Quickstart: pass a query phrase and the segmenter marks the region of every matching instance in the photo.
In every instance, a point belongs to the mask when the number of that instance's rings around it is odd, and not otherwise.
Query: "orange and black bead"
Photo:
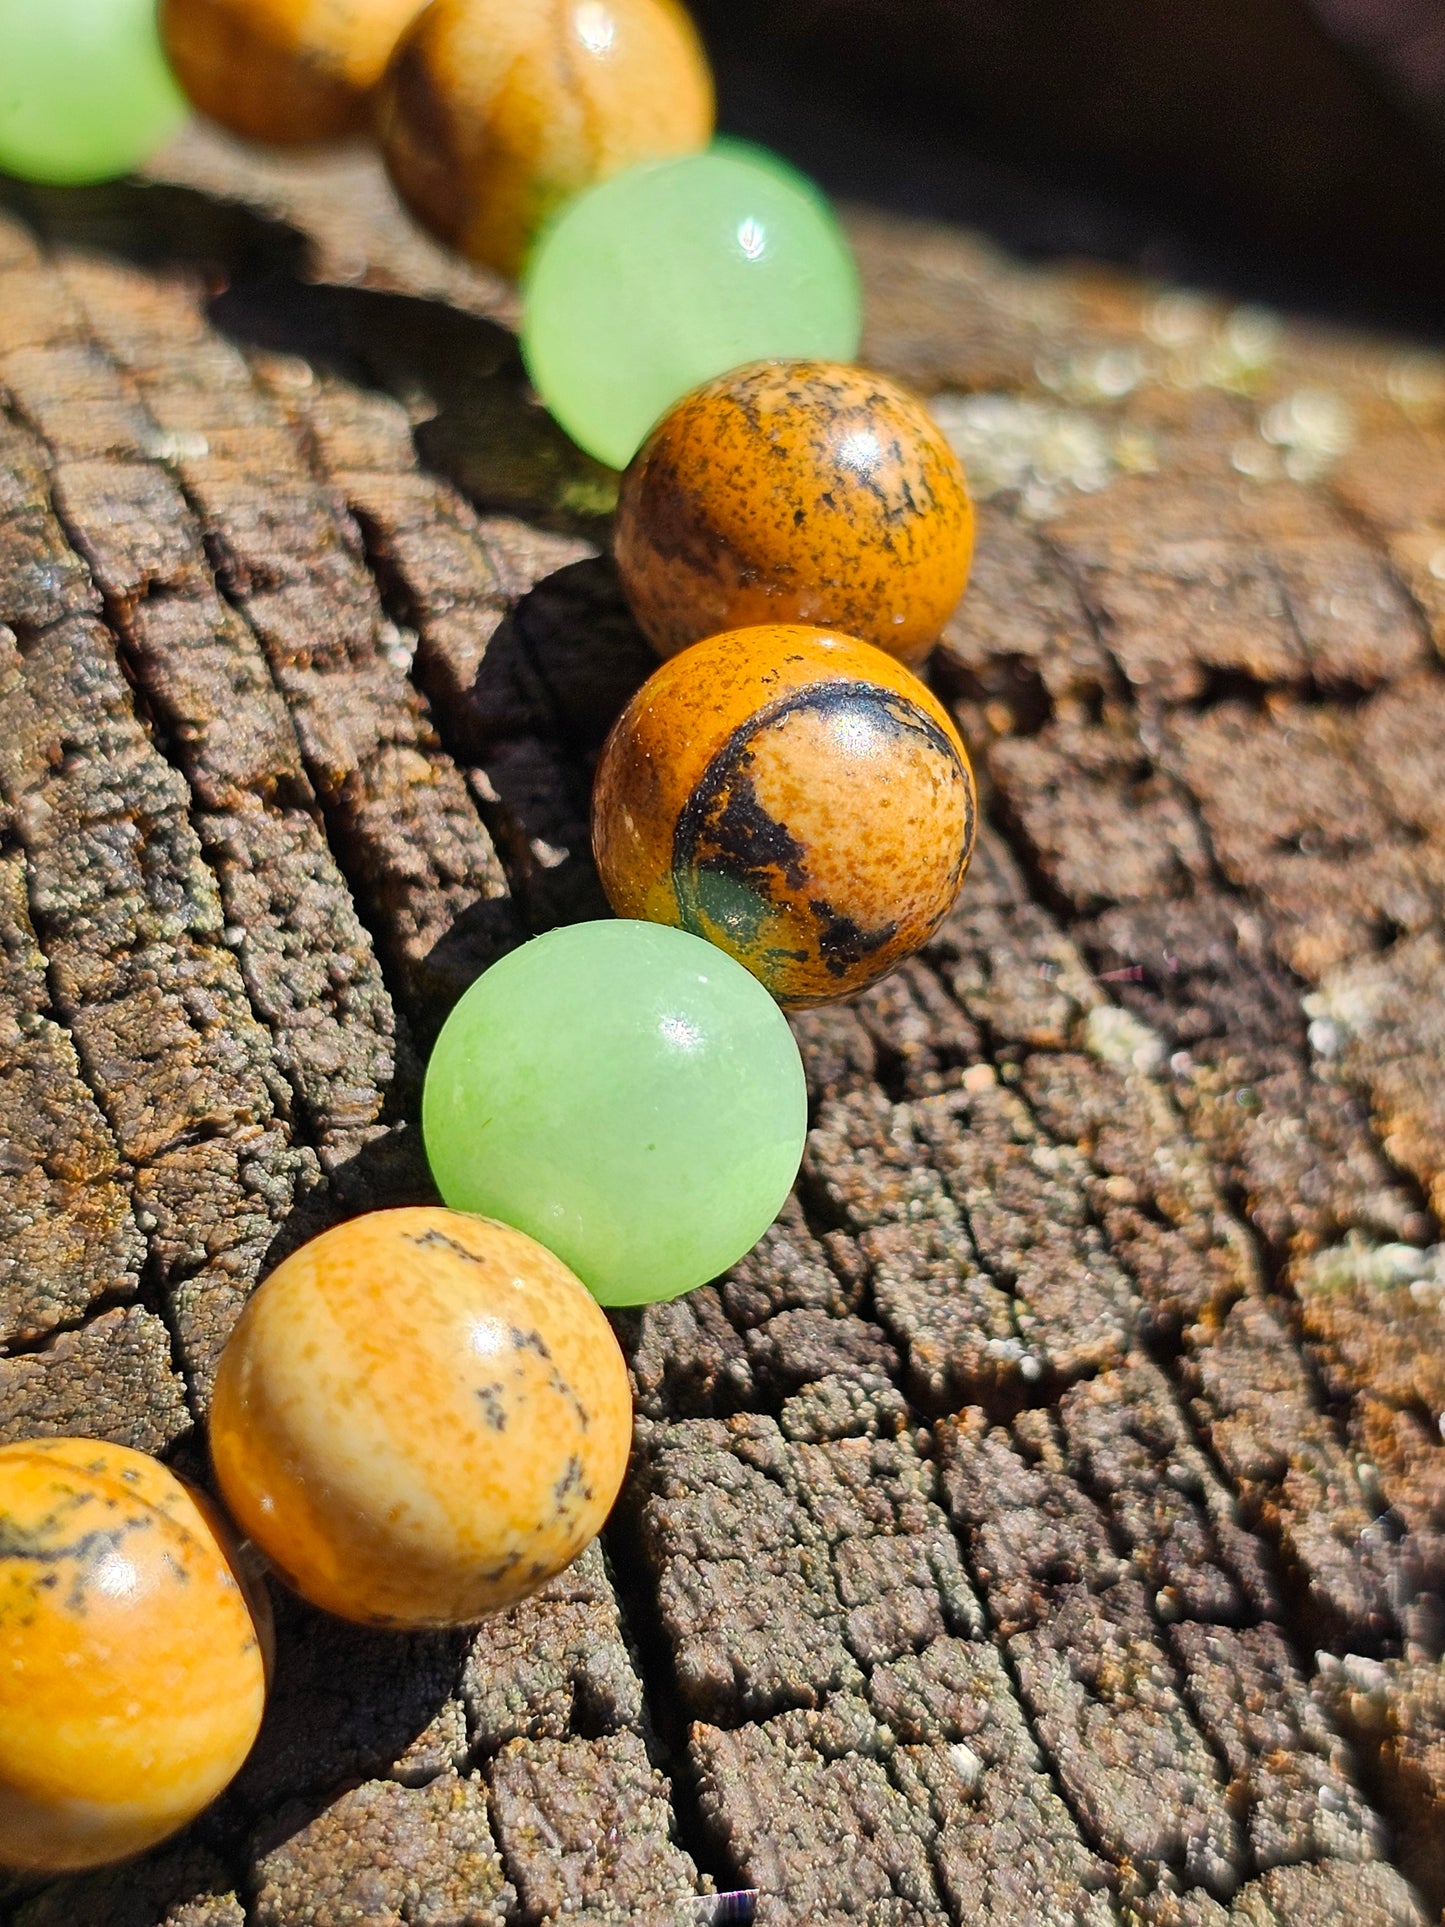
[[[922,402],[889,380],[857,368],[817,361],[784,360],[752,364],[721,376],[687,395],[655,428],[623,477],[614,537],[619,575],[639,624],[663,656],[719,631],[769,623],[807,623],[862,638],[909,663],[927,655],[965,590],[972,554],[975,517],[959,460]]]
[[[947,712],[912,672],[866,642],[804,626],[775,624],[716,635],[671,658],[656,671],[622,714],[603,752],[593,793],[593,845],[605,889],[617,914],[676,925],[713,941],[743,963],[787,1007],[834,1001],[876,981],[926,941],[949,911],[963,879],[975,835],[976,794],[968,756]]]

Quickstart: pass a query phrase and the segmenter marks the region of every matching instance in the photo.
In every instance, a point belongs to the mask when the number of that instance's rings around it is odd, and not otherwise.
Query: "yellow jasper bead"
[[[165,1467],[128,1448],[81,1439],[49,1439],[0,1447],[0,1864],[35,1872],[77,1871],[143,1852],[192,1819],[222,1791],[246,1759],[263,1717],[266,1667],[258,1628],[209,1509]]]
[[[525,1597],[574,1560],[599,1531],[621,1486],[631,1442],[631,1391],[620,1349],[598,1304],[562,1262],[528,1236],[491,1220],[435,1207],[372,1213],[328,1231],[283,1261],[248,1305],[220,1361],[211,1416],[212,1451],[218,1482],[235,1517],[288,1582],[310,1602],[354,1621],[413,1628],[469,1623]]]
[[[707,145],[713,129],[714,99],[710,68],[691,19],[673,0],[433,0],[399,44],[378,98],[378,127],[386,162],[401,197],[421,224],[466,255],[512,277],[518,274],[540,225],[568,196],[639,162],[695,152]]]
[[[369,123],[373,95],[400,34],[420,10],[425,0],[161,0],[160,24],[167,54],[186,94],[201,111],[235,133],[259,141],[289,145],[323,141],[363,131]]]

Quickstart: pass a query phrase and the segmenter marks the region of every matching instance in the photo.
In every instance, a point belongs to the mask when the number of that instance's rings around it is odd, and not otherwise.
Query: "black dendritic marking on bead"
[[[757,759],[753,740],[762,730],[755,718],[734,736],[704,774],[680,817],[678,834],[682,836],[690,814],[696,812],[698,842],[705,834],[715,853],[700,860],[699,868],[721,871],[758,889],[773,870],[779,873],[792,891],[805,888],[807,851],[804,845],[764,807],[757,795],[752,778]]]
[[[590,1415],[573,1387],[554,1366],[549,1377],[549,1389],[572,1408],[580,1429],[585,1432],[590,1426]]]
[[[872,729],[899,739],[923,738],[930,754],[944,758],[964,775],[954,745],[932,717],[893,691],[840,678],[797,690],[756,712],[738,727],[710,761],[680,813],[673,839],[672,876],[683,927],[705,937],[710,926],[727,930],[744,947],[760,946],[772,911],[789,907],[806,908],[818,928],[817,952],[831,976],[842,978],[886,948],[898,934],[895,920],[867,927],[809,888],[807,848],[763,805],[755,784],[763,737],[802,713],[827,716],[863,715]],[[755,962],[778,964],[807,960],[808,952],[771,944]],[[972,843],[973,787],[965,781],[967,815],[965,849]]]
[[[485,1422],[496,1432],[506,1431],[508,1421],[505,1388],[500,1382],[491,1382],[476,1388],[476,1396],[481,1406]]]
[[[811,899],[807,907],[818,926],[818,951],[830,975],[841,978],[891,943],[899,931],[895,920],[873,929],[867,929],[836,909],[824,899]]]
[[[555,1506],[560,1512],[588,1502],[593,1498],[593,1491],[586,1478],[586,1469],[580,1457],[573,1453],[569,1458],[553,1489]]]
[[[529,1331],[512,1325],[509,1329],[509,1334],[513,1347],[519,1351],[530,1351],[549,1364],[552,1362],[552,1355],[540,1332],[535,1329]]]
[[[486,1261],[482,1256],[471,1250],[459,1241],[434,1227],[421,1234],[405,1234],[408,1241],[420,1248],[446,1250],[474,1265],[483,1266]]]
[[[58,1509],[31,1528],[22,1527],[12,1520],[0,1519],[0,1563],[10,1562],[71,1570],[71,1584],[65,1603],[66,1610],[82,1618],[89,1609],[89,1591],[107,1560],[122,1556],[122,1548],[129,1537],[153,1531],[156,1519],[146,1512],[115,1527],[91,1529],[72,1538],[56,1537],[56,1529],[64,1512],[76,1509],[73,1505]]]

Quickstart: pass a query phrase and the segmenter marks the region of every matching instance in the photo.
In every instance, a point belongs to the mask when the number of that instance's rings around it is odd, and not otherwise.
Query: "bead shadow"
[[[569,747],[590,769],[619,713],[659,663],[628,610],[612,560],[609,555],[569,565],[543,580],[518,603],[513,617],[520,643],[550,699]]]
[[[603,555],[571,564],[544,578],[507,613],[490,639],[471,688],[448,719],[452,741],[484,769],[491,796],[483,810],[531,932],[611,915],[591,853],[590,782],[597,755],[616,716],[656,663],[623,600],[611,559]]]
[[[203,1827],[192,1826],[153,1853],[117,1866],[45,1882],[0,1876],[0,1907],[13,1904],[15,1912],[4,1914],[13,1927],[150,1927],[162,1920],[208,1919],[229,1920],[224,1896],[237,1886],[231,1851],[218,1852],[203,1836]]]
[[[265,1718],[254,1749],[227,1797],[256,1811],[273,1812],[284,1800],[333,1790],[344,1781],[383,1777],[428,1781],[466,1753],[465,1728],[445,1719],[473,1636],[468,1630],[400,1633],[355,1625],[314,1609],[278,1585],[271,1586],[276,1623],[276,1660]]]
[[[359,288],[310,284],[289,273],[234,280],[208,304],[211,323],[240,345],[296,355],[359,386],[381,388],[409,409],[418,459],[481,508],[580,535],[606,550],[617,477],[576,448],[531,394],[514,337],[493,322],[431,300]],[[472,687],[441,723],[451,752],[485,769],[497,796],[482,808],[531,931],[610,914],[591,860],[587,829],[592,765],[615,718],[658,661],[628,611],[609,553],[562,568],[538,583],[505,615],[485,651]],[[450,1004],[449,948],[474,955],[477,931],[459,925],[441,939],[430,960],[438,980],[437,1020]],[[479,903],[468,917],[481,927],[498,920],[501,906]],[[539,713],[555,743],[555,756],[533,735]],[[510,756],[496,754],[502,738],[511,738]],[[353,1173],[363,1193],[370,1173]],[[497,932],[497,950],[509,947],[505,932]]]
[[[611,914],[591,857],[589,825],[591,772],[600,748],[621,709],[657,664],[626,606],[610,556],[602,555],[571,563],[542,578],[503,615],[486,646],[472,685],[448,709],[444,725],[452,752],[485,771],[489,793],[481,808],[532,932]]]
[[[213,285],[267,275],[302,275],[311,251],[311,243],[296,229],[235,202],[224,201],[184,186],[128,180],[91,187],[53,187],[26,183],[0,173],[0,207],[18,216],[49,245],[109,253],[151,270],[175,264],[204,274]]]
[[[286,273],[231,284],[210,303],[209,320],[239,344],[300,355],[362,384],[385,389],[406,406],[412,419],[420,458],[484,508],[526,515],[545,526],[587,533],[602,531],[615,503],[616,477],[573,445],[531,393],[515,339],[498,324],[429,299],[356,288],[310,284]]]
[[[238,344],[304,356],[360,383],[386,389],[409,407],[421,458],[486,508],[523,513],[543,525],[588,532],[603,528],[615,502],[615,476],[575,447],[532,395],[514,337],[504,327],[435,300],[307,280],[313,249],[310,239],[283,221],[187,187],[129,180],[85,189],[34,186],[0,174],[0,206],[16,214],[50,245],[108,253],[152,270],[172,264],[201,275],[214,291],[208,318]]]

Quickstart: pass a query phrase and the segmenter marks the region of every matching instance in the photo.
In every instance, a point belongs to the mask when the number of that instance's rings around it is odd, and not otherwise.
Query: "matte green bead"
[[[534,1237],[565,1261],[606,1306],[670,1299],[719,1275],[752,1247],[779,1211],[797,1174],[807,1127],[806,1091],[799,1052],[782,1013],[754,977],[726,954],[687,932],[640,921],[599,921],[556,929],[508,955],[473,984],[445,1024],[428,1067],[423,1104],[423,1135],[434,1178],[447,1205],[497,1218]]]
[[[533,384],[560,425],[589,454],[617,468],[625,467],[653,424],[690,389],[740,364],[776,357],[809,357],[846,362],[855,358],[862,328],[857,270],[847,240],[819,190],[775,157],[737,143],[719,143],[704,153],[636,167],[593,187],[572,201],[537,243],[525,277],[522,351]]]
[[[34,182],[62,185],[92,183],[121,177],[158,150],[180,128],[189,110],[164,58],[157,27],[156,0],[0,0],[0,170]]]

